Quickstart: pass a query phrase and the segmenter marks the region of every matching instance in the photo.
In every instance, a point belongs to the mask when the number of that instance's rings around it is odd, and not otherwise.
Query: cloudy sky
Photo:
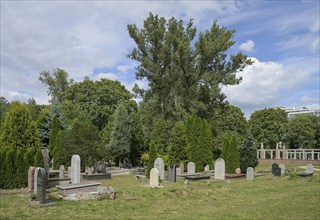
[[[173,16],[184,21],[194,18],[195,25],[200,32],[210,28],[214,20],[228,29],[236,29],[235,39],[237,43],[230,49],[230,53],[244,52],[256,62],[237,75],[244,77],[240,85],[223,88],[229,102],[239,107],[248,115],[255,110],[274,106],[299,107],[306,106],[313,109],[319,109],[319,89],[320,85],[319,68],[320,64],[319,35],[319,13],[320,4],[318,0],[264,1],[122,1],[1,1],[1,95],[10,101],[16,100],[25,101],[32,97],[40,104],[46,104],[51,97],[47,97],[46,88],[38,79],[40,72],[46,70],[52,71],[57,68],[65,69],[75,81],[82,81],[86,75],[95,80],[105,77],[114,80],[118,80],[130,90],[136,82],[141,87],[147,88],[147,83],[135,80],[135,68],[137,64],[125,57],[135,45],[127,33],[127,24],[137,24],[140,28],[150,12],[169,19]]]

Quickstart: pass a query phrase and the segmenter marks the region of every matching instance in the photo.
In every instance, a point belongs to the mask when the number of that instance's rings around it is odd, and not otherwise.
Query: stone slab
[[[96,180],[107,179],[111,179],[111,174],[107,173],[98,173],[94,174],[88,174],[82,175],[83,179],[86,180]]]
[[[68,195],[77,193],[82,192],[97,192],[98,188],[101,184],[102,183],[78,183],[80,184],[76,184],[62,185],[56,186],[60,194],[65,196]]]

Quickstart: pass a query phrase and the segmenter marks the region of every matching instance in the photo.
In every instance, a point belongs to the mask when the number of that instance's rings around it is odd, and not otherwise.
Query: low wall
[[[286,160],[280,159],[259,159],[259,162],[273,163],[277,163],[280,164],[278,163],[289,164],[320,164],[320,160],[303,160],[287,159]]]

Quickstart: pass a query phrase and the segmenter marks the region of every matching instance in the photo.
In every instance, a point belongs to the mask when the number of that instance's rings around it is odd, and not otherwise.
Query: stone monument
[[[187,173],[190,174],[195,174],[195,163],[193,162],[189,162],[187,165]]]
[[[252,167],[248,167],[246,171],[246,179],[249,180],[253,180],[254,178],[254,169]]]
[[[225,178],[225,162],[222,158],[218,158],[215,162],[215,179],[222,180],[226,179]]]
[[[160,176],[161,181],[162,180],[166,179],[164,177],[164,162],[162,158],[156,158],[156,160],[154,162],[154,168],[157,168],[158,171]]]
[[[150,187],[158,187],[159,185],[159,170],[158,172],[157,168],[152,168],[150,172]]]
[[[78,155],[73,155],[71,161],[71,183],[74,184],[80,183],[80,171],[81,163],[80,156]]]
[[[40,168],[38,169],[37,180],[37,192],[36,196],[37,200],[38,201],[42,204],[46,203],[46,182],[47,178],[46,172],[44,168]]]
[[[34,175],[35,167],[31,166],[30,166],[28,170],[28,191],[30,192],[34,191]]]
[[[169,182],[176,182],[176,165],[172,163],[169,165]]]

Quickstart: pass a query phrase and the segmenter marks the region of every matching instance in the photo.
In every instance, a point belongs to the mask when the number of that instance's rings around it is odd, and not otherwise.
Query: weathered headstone
[[[60,165],[59,170],[59,178],[64,178],[64,169],[65,171],[64,165]]]
[[[279,168],[274,168],[274,174],[273,172],[274,176],[279,177],[281,177],[281,168],[277,167]]]
[[[277,163],[273,163],[275,164],[272,164],[272,174],[274,174],[275,169],[280,167],[279,166]]]
[[[226,179],[225,178],[225,162],[222,158],[218,158],[215,162],[215,179],[222,180]]]
[[[37,180],[37,196],[36,194],[37,201],[38,201],[42,204],[46,203],[46,176],[47,178],[46,172],[44,168],[40,168],[38,169]]]
[[[238,167],[235,171],[236,174],[240,174],[241,173],[241,169],[239,168]]]
[[[286,169],[284,164],[279,164],[279,168],[281,169],[281,174],[284,174],[285,173],[285,169]]]
[[[150,172],[150,187],[158,187],[159,185],[159,172],[157,168],[152,168]]]
[[[34,166],[30,166],[28,170],[28,188],[29,192],[35,191],[34,190],[34,174],[35,168]]]
[[[50,163],[49,158],[49,151],[46,147],[45,149],[42,149],[42,154],[44,161],[44,167],[46,171],[47,175],[49,175],[49,161]]]
[[[176,175],[180,175],[181,173],[180,168],[176,168]]]
[[[181,174],[185,173],[184,172],[184,163],[181,162],[179,165],[180,173]]]
[[[34,171],[34,194],[37,195],[37,183],[38,171],[40,168],[41,167],[36,167]]]
[[[204,167],[204,171],[209,171],[210,169],[208,164]]]
[[[187,173],[190,174],[195,174],[195,163],[193,162],[189,162],[187,165]]]
[[[254,178],[254,169],[252,167],[248,167],[246,171],[246,179],[249,180],[253,180]]]
[[[172,163],[169,165],[169,182],[176,182],[176,165]]]
[[[313,165],[311,164],[307,164],[306,168],[306,172],[311,173],[313,173]]]
[[[68,171],[67,169],[68,174],[68,178],[71,178],[71,166],[68,166]]]
[[[158,172],[159,170],[160,179],[162,180],[166,179],[164,177],[164,162],[162,158],[156,158],[156,160],[154,162],[154,168],[157,168]]]
[[[81,164],[80,157],[79,155],[73,155],[71,161],[71,183],[74,184],[80,183],[80,168]]]

